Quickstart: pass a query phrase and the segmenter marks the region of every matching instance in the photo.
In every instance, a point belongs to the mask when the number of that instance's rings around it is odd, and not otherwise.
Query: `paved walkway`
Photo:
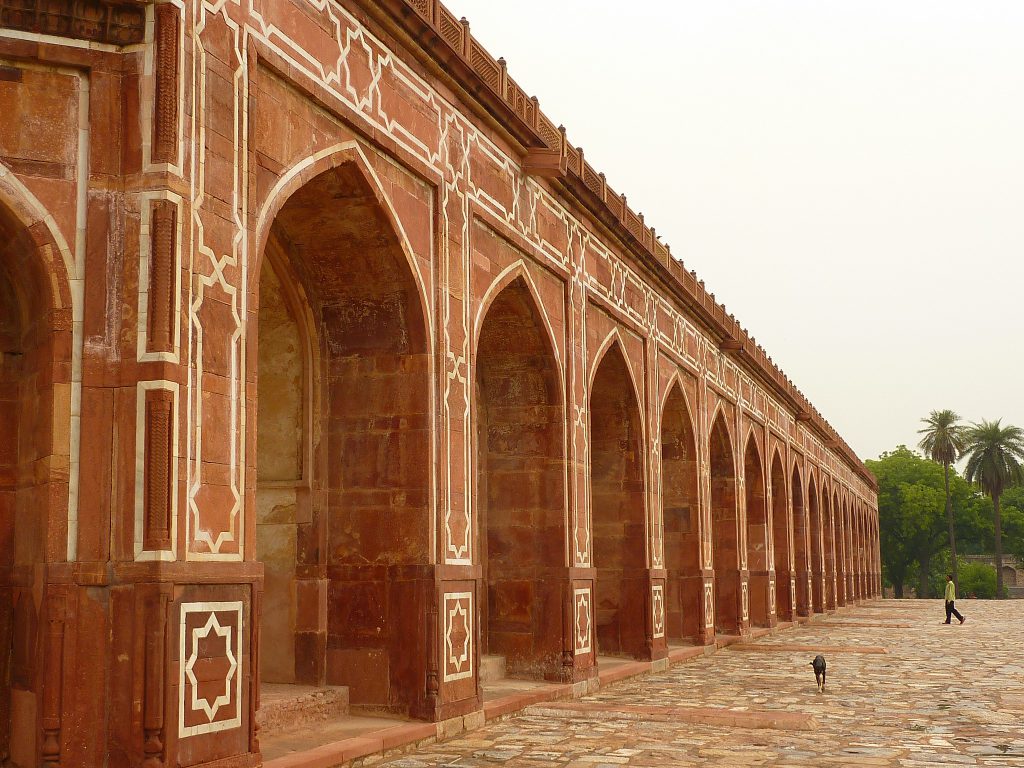
[[[1024,766],[1024,601],[965,601],[957,605],[968,618],[964,626],[944,626],[940,601],[878,601],[657,673],[618,683],[583,699],[545,703],[454,739],[396,757],[371,757],[364,762],[395,768],[478,768],[491,765],[605,768],[616,766],[961,766]],[[809,663],[814,654],[808,648],[823,649],[828,662],[828,687],[818,695]]]

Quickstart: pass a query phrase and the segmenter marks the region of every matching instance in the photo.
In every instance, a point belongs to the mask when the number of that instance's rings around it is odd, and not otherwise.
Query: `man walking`
[[[955,590],[955,586],[952,575],[948,575],[945,590],[945,605],[946,617],[945,624],[951,624],[951,616],[956,616],[960,624],[964,624],[965,618],[955,609],[954,602],[956,597]]]

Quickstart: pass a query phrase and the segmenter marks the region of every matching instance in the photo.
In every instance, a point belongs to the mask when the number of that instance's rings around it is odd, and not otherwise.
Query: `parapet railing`
[[[695,272],[686,268],[657,237],[655,229],[646,225],[643,215],[635,212],[628,206],[626,196],[615,192],[608,184],[605,177],[587,162],[582,148],[573,146],[567,139],[565,129],[556,125],[540,110],[538,99],[529,95],[508,73],[505,59],[494,59],[471,34],[469,21],[454,15],[438,0],[390,0],[407,9],[402,15],[407,20],[410,9],[460,59],[479,80],[470,91],[479,96],[479,83],[483,84],[531,131],[535,139],[527,157],[526,169],[560,180],[621,236],[650,267],[652,260],[673,276],[679,296],[712,330],[721,336],[720,349],[741,356],[793,407],[798,421],[808,423],[822,435],[826,446],[841,453],[872,488],[877,488],[876,480],[847,443],[738,322],[704,285]]]

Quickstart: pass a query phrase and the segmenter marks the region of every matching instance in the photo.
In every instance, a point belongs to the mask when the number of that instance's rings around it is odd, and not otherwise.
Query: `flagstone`
[[[519,716],[493,722],[479,730],[379,763],[388,768],[434,768],[431,755],[444,753],[451,768],[492,765],[501,758],[507,766],[559,765],[568,768],[692,766],[789,768],[843,766],[930,768],[937,766],[1024,766],[1024,734],[1019,713],[1024,706],[1024,667],[1020,662],[1019,628],[1024,622],[1024,601],[989,602],[964,600],[961,608],[972,620],[962,627],[941,625],[942,607],[939,601],[886,601],[841,611],[838,618],[796,625],[777,635],[748,640],[655,673],[607,684],[586,698],[530,705]],[[817,693],[809,665],[814,649],[825,649],[829,674],[824,694]],[[814,720],[813,730],[795,730],[802,717]]]

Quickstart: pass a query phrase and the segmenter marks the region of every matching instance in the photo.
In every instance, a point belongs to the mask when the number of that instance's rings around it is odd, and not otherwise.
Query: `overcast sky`
[[[702,279],[864,459],[904,443],[915,444],[919,419],[935,408],[952,408],[969,420],[1000,418],[1024,427],[1024,321],[1024,3],[1019,0],[671,0],[515,0],[444,0],[493,55],[507,58],[510,73],[569,134],[591,162]]]

